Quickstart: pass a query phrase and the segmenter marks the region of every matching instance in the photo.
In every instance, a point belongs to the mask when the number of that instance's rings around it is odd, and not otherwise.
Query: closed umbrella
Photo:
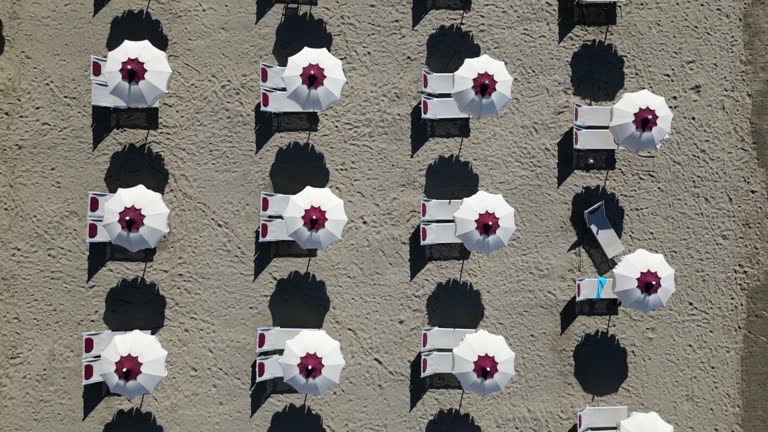
[[[126,40],[114,50],[109,52],[104,70],[104,74],[110,94],[119,98],[129,107],[150,107],[162,96],[167,93],[172,72],[165,52],[158,49],[147,40],[139,41],[132,41]]]
[[[620,100],[613,107],[609,128],[617,144],[634,152],[655,150],[660,146],[660,142],[668,136],[671,131],[673,114],[663,97],[658,96],[647,90],[624,94]]]
[[[284,213],[284,218],[288,235],[298,243],[303,249],[325,249],[330,245],[341,238],[343,229],[348,220],[344,208],[344,202],[327,188],[316,188],[308,186],[297,194],[291,197]]]
[[[466,59],[463,64],[454,74],[454,83],[452,91],[452,95],[462,113],[477,117],[488,116],[498,114],[506,103],[511,100],[511,91],[513,79],[507,70],[504,62],[494,59],[486,54],[476,58]]]
[[[282,76],[289,98],[297,103],[305,110],[320,111],[328,108],[340,99],[342,90],[346,83],[346,79],[342,67],[342,61],[330,54],[326,48],[311,48],[305,47],[298,53],[289,58],[284,72]]]
[[[669,265],[662,254],[652,253],[643,249],[639,249],[634,252],[623,257],[617,266],[613,269],[614,277],[614,292],[621,302],[625,306],[645,312],[649,312],[665,306],[675,291],[674,269]]]
[[[467,249],[471,251],[477,251],[487,254],[506,246],[516,229],[515,222],[515,211],[504,199],[501,194],[493,194],[483,191],[479,191],[470,197],[463,199],[459,208],[454,214],[454,220],[456,227],[456,236],[461,239]]]
[[[674,432],[674,427],[666,422],[655,412],[644,413],[638,412],[633,412],[630,417],[620,422],[618,432]]]
[[[329,336],[322,330],[302,330],[299,334],[286,342],[284,352],[280,357],[279,364],[282,370],[284,381],[296,389],[301,394],[321,394],[325,392],[332,386],[339,383],[341,371],[345,365],[345,361],[340,350],[340,343]]]
[[[466,336],[453,350],[453,373],[459,380],[464,390],[473,392],[484,396],[494,392],[502,391],[515,374],[514,369],[515,353],[511,350],[502,336],[494,335],[482,329]]]
[[[148,189],[142,185],[125,189],[121,188],[106,202],[105,206],[103,226],[110,236],[112,243],[124,247],[132,252],[144,249],[154,248],[162,237],[169,231],[168,220],[170,211],[163,202],[162,195]]]
[[[125,396],[131,399],[138,396],[152,393],[162,379],[167,375],[166,366],[167,353],[162,347],[155,336],[149,335],[135,330],[129,333],[115,336],[102,352],[98,367],[101,375],[111,392]]]

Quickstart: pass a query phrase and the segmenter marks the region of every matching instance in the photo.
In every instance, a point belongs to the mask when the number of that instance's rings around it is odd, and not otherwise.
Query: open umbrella
[[[675,290],[674,269],[668,264],[663,255],[649,252],[643,249],[639,249],[634,252],[623,257],[617,266],[613,269],[614,277],[614,292],[624,306],[646,312],[658,309],[666,305]]]
[[[345,361],[340,350],[340,343],[329,336],[322,330],[302,330],[299,334],[286,342],[284,352],[280,357],[279,364],[282,370],[284,381],[296,389],[301,394],[321,394],[325,392],[332,386],[339,383],[341,371],[345,365]]]
[[[115,336],[103,351],[98,365],[101,375],[111,392],[125,396],[130,399],[141,395],[150,394],[167,374],[166,367],[167,352],[161,346],[156,337],[135,330],[129,333]]]
[[[494,335],[482,329],[476,332],[466,335],[460,344],[453,349],[453,373],[459,380],[464,390],[474,392],[484,396],[491,393],[501,391],[515,375],[514,370],[515,353],[511,350],[502,336]]]
[[[479,191],[470,197],[463,199],[460,208],[453,214],[456,227],[456,236],[461,239],[467,249],[471,251],[477,251],[488,254],[507,245],[516,228],[515,223],[515,211],[504,199],[501,194],[493,194],[483,191]]]
[[[296,241],[303,249],[325,249],[331,244],[341,238],[343,229],[348,220],[344,208],[344,202],[327,188],[316,188],[308,186],[299,193],[291,197],[283,215],[289,236]]]
[[[618,432],[674,432],[674,427],[666,422],[655,412],[643,413],[633,411],[630,417],[620,422]]]
[[[287,65],[282,76],[289,98],[299,104],[303,109],[317,111],[326,109],[335,103],[340,99],[342,90],[346,82],[346,78],[342,69],[342,62],[331,54],[324,48],[311,48],[305,47],[298,53],[288,58]]]
[[[452,95],[462,113],[477,117],[489,116],[499,113],[503,107],[511,98],[511,90],[513,79],[506,68],[504,62],[496,60],[486,54],[475,58],[466,59],[463,64],[454,74],[454,83],[452,91]]]
[[[610,129],[617,144],[634,152],[655,150],[660,146],[660,142],[670,134],[671,130],[673,114],[663,98],[654,94],[647,90],[624,94],[620,100],[613,106],[610,124]]]
[[[154,248],[161,238],[169,231],[168,220],[170,212],[163,201],[161,194],[150,190],[141,184],[137,186],[125,189],[121,188],[105,203],[104,219],[103,226],[110,236],[112,243],[124,247],[132,252],[144,249]]]
[[[128,107],[151,107],[162,95],[167,94],[172,72],[165,52],[156,48],[148,40],[138,41],[126,40],[114,50],[109,52],[103,74],[106,80],[110,94],[123,100]]]

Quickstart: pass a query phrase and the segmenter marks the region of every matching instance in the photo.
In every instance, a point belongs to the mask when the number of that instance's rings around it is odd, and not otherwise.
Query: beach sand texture
[[[6,0],[0,3],[0,257],[0,422],[4,431],[468,431],[568,431],[580,406],[628,405],[632,410],[656,410],[679,431],[761,431],[766,423],[766,307],[768,124],[768,1],[629,1],[611,28],[558,25],[558,2],[476,0],[458,29],[459,11],[433,11],[417,17],[407,1],[320,0],[308,25],[289,17],[281,25],[282,7],[258,8],[253,0],[203,2],[155,0],[151,5],[152,18],[161,21],[174,78],[159,111],[159,129],[147,133],[143,130],[113,130],[95,146],[87,69],[89,54],[103,54],[129,32],[123,12],[145,4],[120,0],[64,2]],[[628,252],[641,247],[664,254],[677,272],[677,291],[666,308],[648,315],[623,309],[613,317],[578,317],[561,335],[561,311],[567,311],[575,279],[599,273],[581,243],[592,244],[577,222],[584,205],[605,198]],[[609,106],[624,92],[647,88],[665,97],[675,113],[673,134],[652,160],[618,151],[614,171],[569,172],[569,127],[575,98]],[[500,117],[472,121],[469,138],[424,138],[424,128],[414,119],[422,65],[445,70],[457,67],[463,55],[482,53],[505,61],[514,79],[513,99]],[[466,393],[459,408],[461,390],[428,390],[410,375],[418,354],[420,329],[428,324],[477,326],[505,337],[517,355],[517,378],[505,391],[484,398]],[[259,128],[259,61],[280,62],[306,43],[326,46],[343,61],[348,83],[340,103],[319,115],[319,127],[306,146],[307,132],[268,133]],[[423,250],[411,245],[422,195],[439,198],[452,191],[467,195],[478,188],[503,195],[518,212],[518,229],[509,248],[485,257],[475,253],[466,261],[423,262]],[[171,212],[171,230],[149,263],[109,261],[89,279],[85,223],[86,191],[105,191],[140,181],[163,193]],[[251,389],[256,327],[319,324],[340,343],[347,362],[340,384],[324,395],[305,398],[295,394],[264,395]],[[168,376],[135,413],[140,401],[90,395],[85,420],[80,375],[80,332],[134,326],[161,327],[157,335],[168,354]],[[341,241],[311,258],[267,258],[256,242],[260,191],[294,192],[305,184],[326,185],[344,200],[350,221]]]

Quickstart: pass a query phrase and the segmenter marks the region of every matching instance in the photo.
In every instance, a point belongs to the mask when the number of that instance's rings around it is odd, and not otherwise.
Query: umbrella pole
[[[461,409],[463,401],[463,399],[465,391],[462,388],[462,391],[459,404],[458,411],[460,413],[461,413]]]
[[[311,257],[312,256],[308,257],[308,261],[306,270],[305,272],[309,273],[309,269],[311,261]]]
[[[464,137],[462,137],[460,143],[460,144],[457,155],[456,154],[456,159],[458,159],[460,158],[460,154],[463,146]]]
[[[305,394],[305,396],[303,404],[305,408],[305,413],[307,410],[307,406],[306,406],[308,395],[309,394]]]
[[[459,279],[458,278],[459,283],[461,283],[463,275],[463,272],[465,260],[463,259],[461,263]]]
[[[145,17],[146,15],[149,11],[149,7],[150,7],[151,0],[148,0],[147,7],[146,5],[145,12]]]
[[[142,409],[144,398],[145,395],[142,395],[139,407],[139,411],[143,410]]]

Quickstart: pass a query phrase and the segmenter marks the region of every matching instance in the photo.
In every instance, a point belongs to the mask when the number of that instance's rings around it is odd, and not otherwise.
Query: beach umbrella
[[[618,432],[674,432],[674,427],[666,422],[655,412],[643,413],[637,412],[633,412],[630,417],[620,422]]]
[[[671,130],[673,114],[663,98],[654,94],[647,90],[624,94],[620,100],[613,106],[610,124],[609,126],[615,141],[618,145],[637,153],[643,151],[655,150],[660,146],[660,142],[670,134]]]
[[[340,343],[329,336],[322,330],[302,330],[299,334],[286,342],[284,351],[279,360],[279,364],[282,370],[284,381],[296,389],[301,394],[321,394],[325,392],[332,386],[339,383],[341,371],[345,365],[345,361],[340,350]]]
[[[162,379],[167,375],[166,366],[167,353],[162,347],[155,336],[149,335],[135,330],[129,333],[114,336],[102,353],[98,366],[102,377],[112,393],[120,394],[131,399],[138,396],[152,393]]]
[[[624,306],[646,312],[658,309],[666,305],[675,290],[674,270],[667,262],[662,254],[652,253],[643,249],[639,249],[634,252],[623,257],[617,266],[613,269],[614,277],[614,292]]]
[[[316,188],[308,186],[299,193],[291,197],[283,215],[289,236],[293,239],[304,249],[325,249],[331,244],[341,238],[343,229],[348,220],[344,208],[344,202],[327,188]]]
[[[484,330],[480,330],[465,336],[461,343],[453,349],[453,373],[459,380],[464,390],[473,392],[484,396],[491,393],[501,391],[514,376],[514,369],[515,353],[511,350],[502,336],[494,335]]]
[[[121,188],[106,202],[105,206],[103,226],[109,235],[112,243],[124,247],[132,252],[144,249],[154,248],[161,238],[169,231],[168,220],[170,212],[163,201],[161,194],[150,190],[141,184],[137,186],[125,189]]]
[[[287,65],[282,76],[289,98],[297,103],[305,110],[317,111],[326,109],[335,103],[340,99],[342,90],[346,82],[346,78],[342,69],[342,62],[329,53],[326,48],[311,48],[305,47],[298,53],[288,58]]]
[[[109,93],[123,100],[128,107],[148,107],[154,105],[162,95],[167,94],[172,72],[165,52],[156,48],[148,40],[138,41],[126,40],[114,50],[109,52],[103,74],[106,80]]]
[[[454,214],[454,220],[456,227],[456,236],[461,239],[467,249],[471,251],[477,251],[488,254],[507,245],[516,228],[515,223],[515,211],[504,199],[501,194],[493,194],[483,191],[479,191],[470,197],[463,199],[459,208]]]
[[[513,79],[507,70],[504,62],[496,60],[486,54],[476,58],[466,59],[463,64],[454,74],[454,83],[452,91],[452,95],[462,113],[477,117],[489,116],[499,113],[503,107],[511,98],[511,91]]]

